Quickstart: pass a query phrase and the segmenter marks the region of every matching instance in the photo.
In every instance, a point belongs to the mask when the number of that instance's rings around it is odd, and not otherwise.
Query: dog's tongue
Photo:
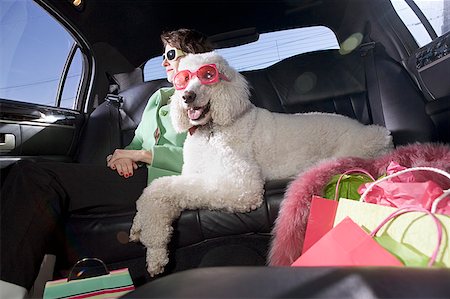
[[[190,108],[188,111],[188,117],[192,120],[197,120],[201,115],[203,111],[203,109],[201,108]]]

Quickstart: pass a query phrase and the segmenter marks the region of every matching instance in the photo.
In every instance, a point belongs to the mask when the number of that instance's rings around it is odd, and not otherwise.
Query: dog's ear
[[[225,74],[230,81],[222,80],[214,91],[213,98],[211,102],[211,115],[214,123],[224,126],[228,125],[235,121],[240,115],[252,105],[248,98],[250,94],[248,84],[245,78],[238,72],[227,65],[220,65],[219,69],[221,73]]]
[[[191,125],[186,113],[182,106],[182,101],[180,92],[175,91],[171,98],[170,105],[170,114],[172,123],[175,130],[178,133],[186,132],[193,125]]]

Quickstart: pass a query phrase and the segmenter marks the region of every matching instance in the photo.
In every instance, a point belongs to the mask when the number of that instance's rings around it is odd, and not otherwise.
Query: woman
[[[70,163],[36,163],[25,161],[17,163],[11,170],[1,190],[1,263],[0,298],[23,297],[32,286],[40,268],[41,261],[49,249],[48,244],[60,241],[64,229],[61,224],[66,216],[74,212],[82,211],[94,214],[135,209],[135,203],[148,183],[159,176],[180,174],[182,166],[182,148],[186,135],[174,133],[169,116],[168,100],[175,90],[171,88],[162,88],[153,94],[149,100],[132,141],[125,149],[118,149],[107,157],[107,166]],[[212,48],[202,34],[193,30],[181,29],[161,34],[161,39],[165,48],[162,65],[166,70],[167,78],[170,83],[178,69],[179,61],[188,53],[210,52]],[[137,167],[144,163],[148,167]]]
[[[186,134],[175,134],[172,127],[169,115],[168,101],[174,92],[174,87],[170,88],[163,88],[152,95],[144,111],[141,122],[135,132],[135,135],[131,143],[124,149],[115,150],[113,154],[107,157],[108,166],[126,178],[130,177],[138,167],[138,163],[141,162],[148,164],[148,183],[159,176],[178,174],[181,172],[182,162],[182,146],[186,137]],[[207,43],[206,38],[196,31],[185,29],[164,33],[160,36],[165,48],[162,65],[166,70],[167,80],[172,83],[173,78],[177,71],[180,59],[188,53],[200,53],[212,51],[212,47]],[[160,122],[167,131],[161,136],[162,131],[155,121],[155,116],[160,118]],[[148,134],[148,132],[152,132],[155,138],[145,138]],[[157,113],[159,111],[164,113]]]

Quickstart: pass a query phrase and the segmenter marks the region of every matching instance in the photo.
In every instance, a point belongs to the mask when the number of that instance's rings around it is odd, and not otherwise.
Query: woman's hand
[[[113,170],[117,170],[118,174],[127,178],[133,175],[133,171],[138,168],[137,162],[143,162],[151,165],[152,159],[152,152],[144,150],[134,150],[116,149],[113,154],[107,156],[107,166]]]
[[[138,168],[138,167],[137,163],[128,158],[123,158],[115,160],[115,162],[111,163],[109,167],[113,170],[116,170],[119,175],[124,177],[126,178],[130,177],[134,174],[134,170]]]

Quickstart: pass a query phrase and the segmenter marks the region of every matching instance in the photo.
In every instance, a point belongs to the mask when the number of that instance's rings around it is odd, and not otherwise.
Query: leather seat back
[[[394,143],[398,145],[421,141],[436,141],[435,128],[431,119],[425,111],[426,100],[404,67],[394,60],[387,56],[380,45],[373,49],[376,69],[367,69],[367,59],[371,59],[369,55],[364,55],[358,49],[347,55],[340,54],[338,50],[327,50],[301,54],[284,60],[266,69],[257,71],[243,72],[252,86],[252,102],[256,105],[273,111],[291,113],[320,111],[345,115],[355,119],[365,124],[374,124],[374,115],[380,113],[384,119],[384,124],[392,133],[394,137]],[[375,88],[379,93],[379,99],[369,98]],[[375,80],[368,76],[368,72],[374,72]]]

